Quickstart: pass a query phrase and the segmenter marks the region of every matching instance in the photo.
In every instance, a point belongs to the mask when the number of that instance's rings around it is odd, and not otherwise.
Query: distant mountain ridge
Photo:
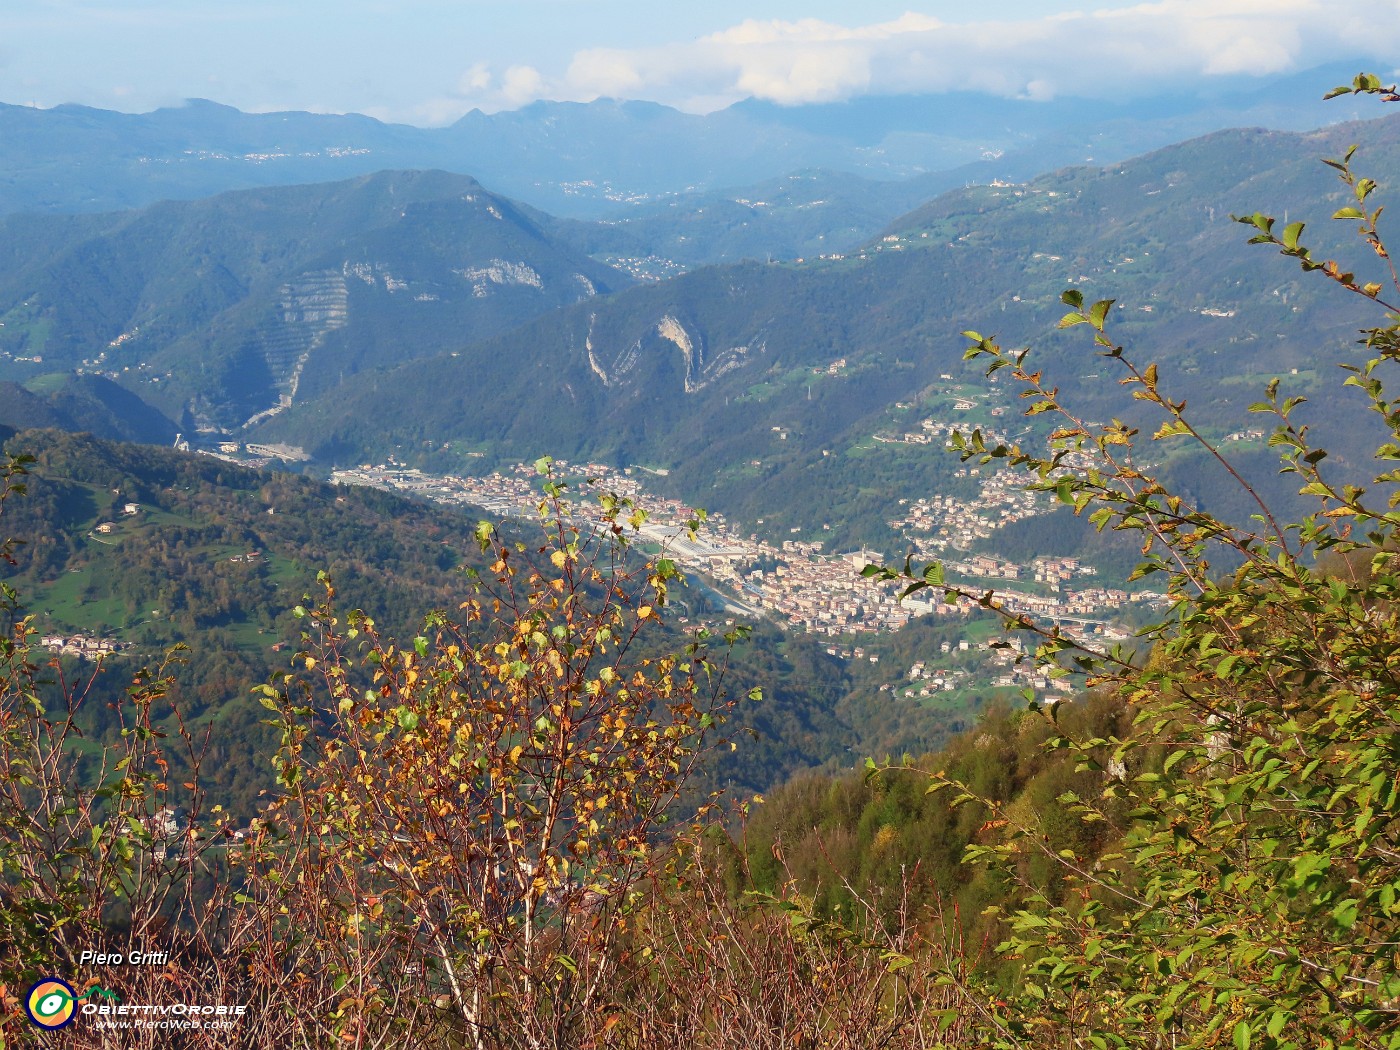
[[[1246,129],[1220,132],[1105,167],[1068,168],[1029,180],[953,189],[880,228],[874,209],[856,223],[881,231],[853,247],[818,251],[804,263],[705,265],[672,280],[641,284],[589,257],[698,241],[697,258],[756,246],[777,233],[817,239],[832,225],[800,225],[828,191],[859,195],[855,177],[776,180],[758,198],[598,225],[557,219],[485,191],[475,180],[442,172],[390,172],[334,184],[241,192],[103,216],[14,216],[0,224],[0,377],[34,387],[73,369],[120,383],[184,432],[208,428],[307,447],[324,465],[395,457],[446,471],[553,455],[666,468],[675,494],[789,530],[825,520],[840,542],[884,542],[892,493],[911,484],[951,484],[948,462],[888,441],[985,387],[962,366],[959,331],[970,327],[1041,345],[1087,408],[1118,415],[1113,389],[1067,336],[1051,336],[1065,286],[1122,300],[1114,322],[1140,353],[1160,356],[1208,427],[1237,428],[1240,404],[1271,376],[1295,369],[1300,393],[1319,387],[1318,356],[1345,353],[1357,326],[1352,312],[1256,249],[1228,216],[1255,210],[1323,218],[1336,210],[1343,189],[1317,158],[1365,142],[1362,161],[1380,173],[1400,167],[1400,117],[1300,134]],[[15,423],[64,425],[53,408],[11,390]],[[1350,234],[1338,223],[1308,231],[1323,251],[1337,251]],[[1349,434],[1337,457],[1361,454],[1361,436]],[[1326,402],[1307,409],[1337,419],[1340,412]]]
[[[974,376],[961,362],[966,327],[1039,345],[1043,361],[1089,413],[1123,414],[1119,392],[1083,344],[1053,331],[1065,286],[1120,300],[1114,331],[1144,359],[1157,358],[1204,425],[1232,431],[1269,376],[1280,375],[1303,394],[1319,383],[1319,363],[1349,354],[1356,327],[1355,309],[1256,247],[1229,215],[1259,210],[1323,220],[1338,207],[1343,189],[1319,159],[1363,141],[1360,169],[1382,173],[1400,168],[1400,116],[1301,135],[1251,130],[1218,133],[1105,168],[1068,169],[1021,184],[949,192],[901,219],[859,251],[798,266],[747,264],[704,269],[541,316],[517,331],[385,374],[361,375],[325,402],[310,401],[265,425],[267,434],[311,448],[326,461],[352,462],[392,454],[446,470],[469,466],[443,450],[459,441],[508,462],[548,453],[667,468],[679,493],[704,505],[794,528],[859,512],[875,524],[894,515],[891,488],[868,485],[884,469],[919,484],[902,452],[870,450],[872,434],[918,428],[919,412],[956,420],[948,390]],[[1309,407],[1318,420],[1345,424],[1337,459],[1365,452],[1352,409],[1327,402]],[[1308,231],[1319,251],[1342,252],[1353,237],[1340,223]],[[390,419],[375,413],[384,403],[406,407]]]
[[[486,191],[471,178],[439,172],[380,173],[337,184],[235,192],[199,202],[167,202],[134,212],[43,220],[22,216],[0,223],[0,353],[11,359],[3,374],[22,380],[29,374],[77,369],[115,379],[188,429],[200,426],[233,428],[336,384],[362,368],[381,368],[511,329],[543,312],[628,285],[630,278],[594,261],[549,232],[553,220]]]
[[[846,102],[788,107],[750,100],[702,117],[653,103],[607,100],[584,103],[539,102],[513,112],[468,114],[449,127],[428,129],[382,123],[364,116],[297,113],[248,114],[205,100],[143,114],[124,114],[71,105],[45,110],[0,104],[0,213],[98,211],[145,206],[163,198],[202,198],[225,190],[338,180],[385,169],[434,168],[471,173],[492,189],[564,216],[597,217],[680,193],[751,185],[801,169],[824,168],[884,181],[968,167],[978,180],[1026,176],[1068,163],[1111,161],[1219,128],[1255,124],[1296,130],[1365,113],[1349,104],[1320,107],[1321,90],[1356,73],[1352,65],[1339,64],[1282,78],[1221,77],[1174,94],[1109,102],[1072,98],[1036,103],[969,94],[857,99]]]

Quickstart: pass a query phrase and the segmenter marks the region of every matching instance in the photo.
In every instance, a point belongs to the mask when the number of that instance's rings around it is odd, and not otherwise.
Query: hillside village
[[[41,636],[40,645],[54,655],[68,656],[90,661],[96,661],[120,652],[128,646],[111,638],[93,636],[82,633],[62,635],[57,634]]]
[[[726,611],[739,616],[766,615],[800,631],[830,639],[829,653],[848,659],[866,659],[863,648],[852,641],[865,633],[898,631],[916,617],[964,618],[980,606],[966,597],[950,602],[933,587],[899,601],[899,585],[861,577],[862,568],[885,562],[885,555],[876,551],[826,552],[823,541],[791,539],[776,543],[740,533],[722,512],[711,513],[693,537],[687,526],[696,511],[681,501],[648,493],[643,484],[646,469],[554,461],[558,474],[594,478],[599,488],[635,501],[648,514],[640,538],[660,547],[686,571],[702,575],[724,595]],[[907,502],[909,514],[892,522],[921,553],[941,556],[950,583],[985,592],[1000,609],[1057,625],[1068,635],[1103,642],[1127,640],[1129,632],[1113,618],[1132,602],[1165,603],[1164,595],[1093,584],[1096,569],[1072,557],[1043,557],[1023,566],[990,555],[961,553],[1011,520],[1051,510],[1046,495],[1025,492],[1008,472],[960,470],[982,478],[981,492],[970,499],[939,495]],[[526,464],[480,477],[430,474],[398,464],[365,465],[333,472],[334,483],[382,488],[460,507],[473,507],[495,516],[534,518],[540,497],[538,471]],[[1059,689],[1023,657],[1022,642],[1013,638],[1010,649],[979,646],[993,685]],[[920,695],[957,688],[968,673],[917,665],[906,674],[917,685],[894,690],[898,696]],[[963,640],[954,648],[966,653],[973,643]]]

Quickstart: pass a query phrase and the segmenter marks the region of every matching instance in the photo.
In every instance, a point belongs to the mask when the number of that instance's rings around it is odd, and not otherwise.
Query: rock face
[[[759,338],[751,344],[730,347],[707,357],[703,339],[697,344],[674,316],[666,315],[657,326],[657,334],[672,343],[680,350],[686,365],[684,388],[687,394],[697,393],[719,377],[742,366],[747,362],[750,352],[760,354],[766,349],[766,342]]]
[[[687,394],[696,390],[696,377],[702,366],[701,353],[696,348],[688,334],[676,318],[668,314],[662,318],[656,327],[656,332],[661,338],[669,341],[679,350],[685,363],[685,373],[684,384]]]
[[[678,351],[683,365],[682,387],[686,394],[695,394],[723,375],[745,365],[753,354],[762,354],[766,348],[766,341],[760,338],[748,344],[731,347],[711,354],[702,335],[693,336],[674,314],[666,313],[608,363],[604,364],[594,343],[596,315],[591,315],[584,346],[590,369],[604,387],[611,388],[633,378],[645,352],[654,342],[656,351]]]
[[[543,291],[544,285],[541,275],[526,263],[493,259],[483,266],[453,270],[472,284],[472,295],[482,299],[491,293],[491,286],[523,286]]]
[[[278,317],[256,333],[260,343],[258,348],[277,396],[276,404],[255,413],[243,426],[252,426],[284,410],[294,402],[301,376],[312,353],[324,343],[328,333],[347,326],[349,317],[349,296],[345,275],[340,271],[329,270],[310,273],[279,288]]]

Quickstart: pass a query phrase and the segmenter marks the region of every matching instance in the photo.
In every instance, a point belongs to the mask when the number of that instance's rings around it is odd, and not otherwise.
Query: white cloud
[[[546,83],[539,71],[529,66],[517,65],[507,68],[502,76],[500,94],[508,104],[519,105],[541,98]]]
[[[568,81],[583,85],[600,96],[611,97],[634,97],[639,92],[646,90],[646,85],[642,71],[626,52],[598,49],[579,52],[574,58],[568,72]]]
[[[1039,99],[1068,94],[1107,97],[1221,74],[1269,74],[1369,54],[1381,60],[1400,52],[1400,0],[1374,0],[1367,4],[1339,4],[1332,0],[1160,0],[1131,7],[1053,15],[1035,19],[950,22],[911,12],[891,21],[861,26],[844,26],[819,20],[751,20],[691,41],[638,49],[597,48],[579,51],[563,74],[549,78],[529,66],[507,69],[494,89],[483,67],[459,88],[462,98],[489,110],[540,98],[583,100],[607,96],[655,99],[700,112],[751,96],[787,104],[841,99],[858,95],[972,90]]]
[[[459,79],[458,90],[460,94],[465,95],[479,94],[486,91],[490,86],[492,78],[489,68],[485,63],[478,62],[465,71]]]

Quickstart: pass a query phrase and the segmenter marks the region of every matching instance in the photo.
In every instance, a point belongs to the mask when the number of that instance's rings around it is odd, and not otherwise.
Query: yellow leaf
[[[638,610],[637,614],[639,619],[646,619],[652,614],[652,606],[641,606]]]

